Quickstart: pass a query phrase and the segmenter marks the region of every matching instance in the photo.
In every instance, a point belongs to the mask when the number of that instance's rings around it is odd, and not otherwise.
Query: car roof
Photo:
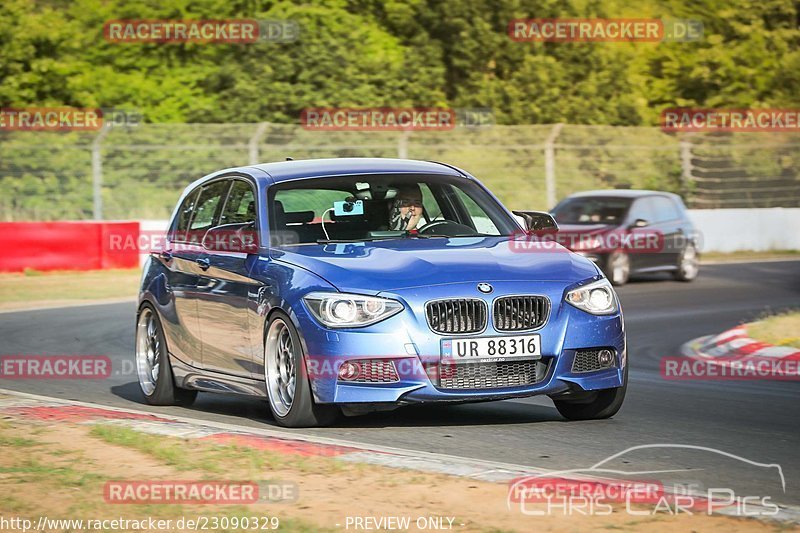
[[[664,191],[645,190],[637,189],[605,189],[601,190],[583,191],[569,195],[568,198],[579,197],[602,197],[625,198],[640,198],[640,197],[656,195],[679,198],[679,196],[673,193]]]
[[[305,178],[367,174],[385,174],[389,173],[402,174],[441,174],[453,176],[465,177],[466,176],[453,167],[441,163],[404,159],[380,158],[328,158],[322,159],[295,160],[260,164],[247,167],[260,170],[268,174],[276,182]]]

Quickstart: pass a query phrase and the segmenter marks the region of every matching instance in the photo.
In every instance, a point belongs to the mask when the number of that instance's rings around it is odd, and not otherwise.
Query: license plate
[[[539,359],[541,355],[540,334],[533,335],[465,338],[442,339],[441,344],[441,357],[442,361],[454,363],[479,362],[493,362],[517,359]]]

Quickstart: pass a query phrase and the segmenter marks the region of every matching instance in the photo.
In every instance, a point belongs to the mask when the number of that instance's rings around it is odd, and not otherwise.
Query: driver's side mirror
[[[209,251],[228,252],[235,252],[251,254],[258,253],[259,249],[259,243],[258,234],[255,228],[255,224],[251,224],[246,225],[238,224],[233,224],[223,225],[211,228],[206,232],[203,238],[202,243],[203,248]]]
[[[635,220],[631,225],[630,223],[629,229],[646,227],[650,224],[647,220],[639,218]]]
[[[513,214],[522,218],[525,222],[527,232],[532,233],[556,233],[558,230],[558,225],[555,219],[550,213],[537,211],[512,211]]]

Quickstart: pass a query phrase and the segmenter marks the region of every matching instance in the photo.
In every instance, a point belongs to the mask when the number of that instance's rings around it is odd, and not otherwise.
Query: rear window
[[[632,201],[628,198],[598,197],[577,197],[565,199],[553,210],[553,214],[559,224],[583,224],[587,225],[595,224],[619,225],[624,222]]]

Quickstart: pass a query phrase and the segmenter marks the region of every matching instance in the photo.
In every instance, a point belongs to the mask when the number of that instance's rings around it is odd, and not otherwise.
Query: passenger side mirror
[[[556,233],[558,230],[558,224],[552,215],[546,212],[534,211],[512,211],[512,213],[520,217],[522,217],[525,222],[527,232],[531,233],[535,232],[540,233]]]
[[[211,228],[206,232],[201,245],[208,251],[249,253],[247,254],[257,253],[259,249],[259,243],[258,234],[253,223],[246,224],[231,224],[223,225]]]
[[[639,218],[641,219],[636,219],[629,227],[629,229],[636,228],[641,228],[646,227],[650,224],[647,220],[643,219]]]

